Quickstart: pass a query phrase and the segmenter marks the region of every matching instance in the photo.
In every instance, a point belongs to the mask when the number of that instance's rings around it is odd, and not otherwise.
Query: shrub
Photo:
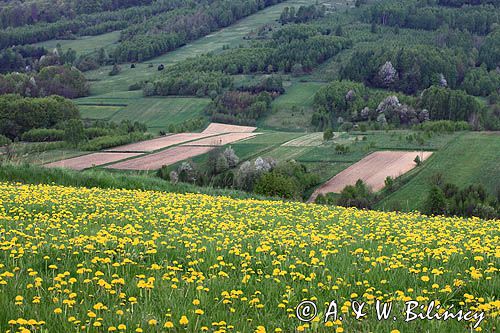
[[[371,191],[362,180],[358,180],[354,186],[350,185],[345,187],[342,191],[336,203],[341,206],[350,207],[365,208],[370,209],[373,203],[374,197]]]
[[[81,142],[85,140],[85,137],[84,126],[81,120],[75,119],[71,119],[65,123],[64,136],[64,140],[67,142],[76,146],[77,145]]]
[[[258,180],[255,186],[254,193],[261,194],[266,196],[277,197],[288,199],[297,198],[298,196],[299,188],[295,181],[290,178],[285,176],[278,172],[270,172],[262,175]]]
[[[33,129],[26,132],[21,136],[21,140],[29,142],[45,142],[60,141],[64,140],[65,134],[65,130],[53,129],[40,128],[38,129]]]
[[[0,146],[4,146],[9,144],[10,142],[11,144],[11,140],[5,136],[1,134],[0,135]]]

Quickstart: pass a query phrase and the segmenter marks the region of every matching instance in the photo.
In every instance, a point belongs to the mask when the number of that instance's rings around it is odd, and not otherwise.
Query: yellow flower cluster
[[[0,183],[0,332],[279,332],[334,332],[383,331],[387,332],[444,331],[454,332],[470,330],[472,323],[461,321],[419,321],[410,324],[391,320],[379,322],[371,315],[359,322],[350,316],[352,300],[373,304],[378,300],[394,303],[401,311],[403,302],[415,299],[423,304],[434,300],[444,308],[452,305],[457,309],[484,311],[486,316],[480,327],[491,330],[498,324],[500,309],[499,293],[500,220],[489,221],[380,212],[271,201],[243,200],[194,194],[178,194],[133,190],[111,190]],[[308,323],[300,322],[295,315],[295,307],[303,300],[315,301],[321,312],[330,301],[336,300],[344,319],[325,322],[319,317]]]

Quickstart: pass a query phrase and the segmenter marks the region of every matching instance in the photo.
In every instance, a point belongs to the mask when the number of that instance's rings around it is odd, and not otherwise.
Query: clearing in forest
[[[360,179],[373,191],[380,191],[385,185],[385,178],[390,177],[395,178],[400,176],[413,169],[417,165],[414,161],[417,155],[423,161],[433,154],[432,152],[406,151],[378,151],[367,156],[360,161],[352,165],[338,174],[329,181],[316,190],[311,197],[310,201],[314,201],[319,194],[336,193],[340,193],[346,186],[353,185]]]

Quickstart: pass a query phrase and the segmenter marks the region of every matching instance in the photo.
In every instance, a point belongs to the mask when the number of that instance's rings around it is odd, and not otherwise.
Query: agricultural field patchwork
[[[412,152],[400,151],[379,151],[371,154],[341,172],[318,189],[311,198],[312,202],[319,194],[336,193],[340,193],[346,186],[353,185],[360,179],[373,191],[380,191],[385,185],[385,181],[387,177],[396,178],[403,175],[417,166],[415,160],[417,155],[422,162],[432,155],[432,152],[420,152],[416,151]]]
[[[58,332],[85,331],[169,332],[194,331],[283,332],[307,331],[324,332],[391,332],[454,332],[473,331],[476,324],[487,333],[497,328],[500,305],[497,299],[500,220],[490,221],[369,211],[285,202],[242,200],[194,194],[178,194],[149,191],[89,189],[44,185],[27,185],[0,183],[1,266],[0,271],[0,329],[14,332],[23,330]],[[412,300],[427,304],[432,300],[443,308],[484,313],[484,318],[477,316],[471,321],[416,320],[406,323],[403,303]],[[300,322],[295,316],[296,306],[304,300],[315,303],[321,316],[309,323]],[[390,320],[376,321],[375,301],[394,302]],[[356,321],[351,309],[354,300],[366,302],[367,317]],[[338,313],[344,320],[332,318],[325,323],[322,317],[333,299],[338,303]]]
[[[115,162],[126,159],[139,156],[142,153],[121,153],[102,152],[98,153],[94,153],[62,160],[46,164],[43,166],[50,168],[67,168],[79,171],[97,166],[101,166],[110,163]]]

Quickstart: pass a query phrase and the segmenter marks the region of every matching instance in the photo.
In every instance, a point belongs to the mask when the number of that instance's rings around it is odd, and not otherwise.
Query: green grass
[[[33,45],[38,46],[44,47],[49,50],[53,50],[59,43],[64,51],[70,48],[76,51],[78,55],[89,54],[94,52],[101,48],[108,49],[112,46],[118,42],[120,35],[120,31],[116,31],[104,34],[95,36],[87,36],[79,37],[73,40],[53,40],[37,43]]]
[[[284,129],[301,130],[305,130],[311,128],[311,119],[313,111],[314,94],[326,83],[312,82],[291,82],[286,88],[286,93],[274,100],[272,106],[272,112],[259,121],[259,126],[266,128]]]
[[[153,175],[143,174],[124,173],[116,171],[110,171],[99,169],[94,169],[82,171],[75,171],[67,169],[50,169],[35,165],[24,163],[20,164],[16,163],[6,164],[0,164],[0,181],[7,182],[17,182],[25,184],[54,184],[66,186],[93,188],[106,188],[140,190],[148,190],[177,193],[199,193],[217,196],[225,196],[242,199],[251,198],[269,199],[269,198],[253,194],[235,190],[216,189],[207,187],[199,187],[184,183],[174,184],[157,177]]]
[[[131,92],[129,97],[123,97],[125,94],[114,94],[111,98],[109,94],[96,97],[88,97],[77,100],[82,118],[87,119],[100,119],[118,122],[124,120],[139,121],[145,123],[151,132],[156,132],[167,129],[169,124],[178,124],[190,119],[202,116],[205,108],[211,101],[205,98],[183,97],[151,97],[145,98],[135,92]]]
[[[422,209],[429,187],[429,178],[437,173],[443,174],[445,181],[453,183],[462,188],[471,184],[482,183],[493,195],[500,186],[500,134],[470,132],[462,134],[443,149],[434,153],[424,164],[423,169],[417,169],[403,177],[407,177],[408,182],[400,189],[380,202],[378,208],[389,208],[397,206],[404,210],[417,210]]]

